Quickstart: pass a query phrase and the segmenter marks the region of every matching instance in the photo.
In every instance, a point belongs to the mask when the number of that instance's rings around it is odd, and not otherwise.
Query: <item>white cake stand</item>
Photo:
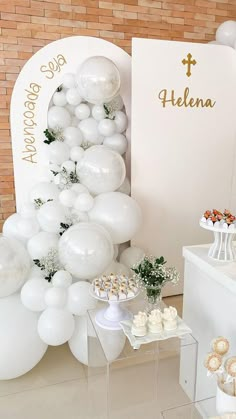
[[[233,239],[236,232],[236,228],[229,229],[231,228],[224,228],[221,226],[216,227],[207,225],[207,223],[200,221],[200,226],[205,229],[214,232],[214,242],[209,249],[208,256],[214,259],[221,261],[232,261],[236,259],[236,252],[233,243]]]
[[[97,325],[104,329],[111,330],[121,330],[120,322],[125,320],[129,320],[133,317],[132,313],[125,308],[121,307],[122,303],[129,301],[133,299],[138,295],[139,291],[132,297],[128,298],[122,300],[112,301],[107,298],[102,298],[96,295],[91,286],[90,294],[96,299],[100,301],[107,302],[109,305],[102,309],[97,312],[95,318]]]

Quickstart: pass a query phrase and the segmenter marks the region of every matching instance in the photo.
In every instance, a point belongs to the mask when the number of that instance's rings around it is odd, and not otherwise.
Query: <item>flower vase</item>
[[[145,287],[146,294],[147,306],[145,307],[145,311],[148,313],[155,309],[161,309],[162,298],[161,291],[162,291],[161,287],[157,286],[151,286],[151,285]]]

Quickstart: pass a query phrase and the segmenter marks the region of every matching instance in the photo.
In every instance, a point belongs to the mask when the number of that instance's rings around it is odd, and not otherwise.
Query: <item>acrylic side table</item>
[[[187,403],[194,400],[195,394],[196,361],[197,357],[197,342],[189,333],[181,339],[175,338],[143,345],[137,351],[132,348],[122,331],[111,331],[103,329],[97,325],[95,318],[97,310],[88,311],[88,385],[90,405],[90,419],[141,419],[145,417],[149,419],[156,419],[159,411],[178,404]],[[134,313],[141,309],[140,302],[134,300],[128,304],[128,309]],[[180,357],[188,362],[188,368],[181,372],[181,378],[179,369]]]
[[[207,399],[184,405],[162,411],[161,414],[160,419],[208,419],[213,418],[217,416],[215,408],[215,397]]]

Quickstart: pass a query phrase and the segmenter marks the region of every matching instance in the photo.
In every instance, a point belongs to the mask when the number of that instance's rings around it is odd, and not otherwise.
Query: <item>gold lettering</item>
[[[33,160],[33,157],[37,154],[35,151],[35,153],[28,155],[24,157],[22,157],[22,160],[29,161],[27,162],[33,163],[37,163],[37,162]]]
[[[190,96],[190,92],[188,87],[186,87],[183,94],[183,97],[180,96],[178,97],[175,96],[175,89],[171,90],[170,94],[169,96],[168,91],[167,89],[163,89],[159,92],[158,97],[162,104],[163,108],[164,108],[169,104],[172,106],[183,107],[188,108],[186,107],[208,108],[213,108],[217,102],[209,98],[205,99],[196,97],[198,98],[188,97]]]
[[[55,73],[60,72],[63,65],[67,63],[67,62],[64,56],[60,54],[58,54],[56,58],[54,58],[50,61],[49,61],[47,65],[43,65],[40,67],[40,71],[47,74],[45,74],[46,78],[51,79],[54,77]]]

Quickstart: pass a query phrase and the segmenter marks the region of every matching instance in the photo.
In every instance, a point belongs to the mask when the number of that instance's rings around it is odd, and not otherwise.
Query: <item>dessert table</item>
[[[212,339],[218,336],[224,336],[230,341],[232,349],[236,347],[235,321],[236,317],[236,262],[228,262],[218,261],[208,257],[209,245],[183,247],[183,255],[185,259],[184,286],[183,319],[191,328],[194,336],[198,342],[198,359],[197,364],[196,397],[197,400],[215,396],[216,388],[216,380],[207,377],[207,372],[203,364],[206,353],[210,351],[210,344]],[[184,362],[182,366],[185,370]]]

